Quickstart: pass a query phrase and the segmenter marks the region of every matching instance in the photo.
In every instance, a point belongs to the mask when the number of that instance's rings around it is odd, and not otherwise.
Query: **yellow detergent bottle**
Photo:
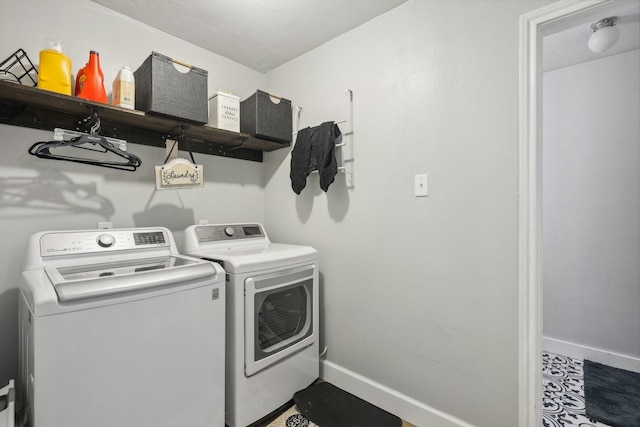
[[[37,86],[42,89],[68,95],[72,95],[71,60],[67,56],[62,53],[62,49],[60,43],[56,41],[48,41],[49,48],[40,51],[39,59],[40,59],[38,75],[38,81]]]

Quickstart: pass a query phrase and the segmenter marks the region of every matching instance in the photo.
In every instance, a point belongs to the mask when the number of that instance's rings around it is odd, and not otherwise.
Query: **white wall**
[[[640,359],[640,121],[640,49],[549,72],[544,74],[543,135],[543,193],[544,337]]]
[[[550,2],[543,1],[421,1],[411,1],[266,74],[270,91],[288,96],[302,108],[302,127],[344,118],[344,89],[354,90],[354,189],[347,189],[343,175],[324,193],[318,188],[318,175],[313,175],[299,197],[290,189],[288,152],[280,151],[267,155],[265,218],[272,240],[311,244],[320,251],[323,299],[323,343],[328,346],[327,361],[440,411],[477,426],[510,427],[517,425],[518,399],[518,200],[517,157],[518,85],[518,16]],[[430,193],[428,198],[413,197],[414,174],[429,173]],[[407,419],[419,425],[429,425],[418,415]]]
[[[165,157],[164,149],[134,144],[129,144],[129,151],[141,157],[144,166],[134,173],[124,172],[78,164],[40,159],[27,154],[28,147],[37,141],[52,139],[50,132],[0,125],[0,233],[3,243],[0,251],[0,386],[17,377],[17,306],[22,257],[27,238],[37,230],[95,228],[98,221],[112,221],[115,227],[146,226],[151,225],[166,226],[174,231],[178,240],[182,238],[182,230],[199,219],[214,221],[263,221],[264,192],[263,175],[264,166],[260,163],[195,154],[196,161],[204,165],[205,187],[201,189],[156,192],[153,167],[162,163]],[[38,55],[46,36],[59,38],[72,61],[74,73],[87,62],[90,49],[99,51],[106,84],[109,92],[117,71],[124,64],[136,69],[153,50],[208,70],[208,91],[213,94],[217,88],[224,88],[244,98],[265,85],[266,76],[229,60],[136,22],[86,0],[49,1],[45,0],[30,0],[19,2],[0,2],[0,28],[4,29],[0,42],[0,61],[22,47],[34,63],[38,63]],[[65,200],[88,206],[88,210],[65,208]],[[92,191],[103,200],[102,204],[85,202]]]

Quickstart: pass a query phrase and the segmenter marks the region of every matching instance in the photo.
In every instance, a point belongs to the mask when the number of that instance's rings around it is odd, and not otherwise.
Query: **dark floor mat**
[[[584,384],[586,412],[587,416],[614,427],[640,427],[640,374],[585,360],[584,365]]]
[[[295,393],[294,400],[299,411],[311,421],[321,427],[400,427],[403,423],[399,418],[327,382],[319,382]]]

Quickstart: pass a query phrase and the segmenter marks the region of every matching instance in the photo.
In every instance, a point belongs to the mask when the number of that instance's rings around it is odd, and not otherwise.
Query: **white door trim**
[[[572,20],[616,0],[563,0],[524,15],[520,19],[520,60],[519,125],[519,427],[538,427],[542,425],[542,303],[541,210],[542,182],[541,168],[542,82],[542,37],[562,27],[568,28]]]

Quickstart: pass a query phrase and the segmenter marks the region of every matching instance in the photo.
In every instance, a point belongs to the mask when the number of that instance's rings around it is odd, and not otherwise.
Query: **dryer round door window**
[[[245,343],[245,366],[247,376],[252,375],[281,359],[313,343],[314,336],[313,313],[313,265],[299,270],[289,270],[280,274],[248,278],[245,282],[245,326],[246,330]]]
[[[267,292],[257,293],[254,298],[255,308],[257,313],[254,318],[255,326],[255,343],[254,354],[255,360],[263,359],[293,339],[301,339],[310,334],[311,330],[308,320],[309,316],[311,298],[310,294],[306,289],[310,283],[303,283],[280,288]]]

